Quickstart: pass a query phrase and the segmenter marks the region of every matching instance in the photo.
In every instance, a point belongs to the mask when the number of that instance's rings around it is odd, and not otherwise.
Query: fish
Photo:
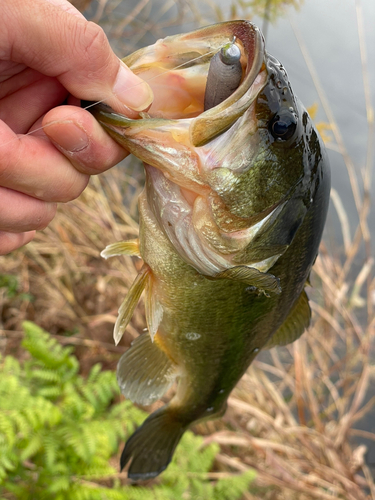
[[[328,209],[330,188],[330,170],[324,145],[306,109],[294,94],[285,69],[279,61],[266,51],[264,39],[259,29],[249,21],[239,20],[216,24],[187,33],[167,37],[126,57],[124,62],[152,87],[155,98],[150,108],[133,119],[117,113],[104,104],[93,105],[91,112],[113,139],[142,161],[145,169],[145,187],[139,198],[139,239],[111,244],[101,254],[106,258],[117,255],[138,255],[144,263],[120,308],[114,331],[115,342],[119,342],[144,291],[147,331],[135,339],[118,363],[117,376],[120,388],[125,397],[138,404],[149,405],[160,399],[176,381],[175,393],[168,403],[152,413],[127,441],[121,456],[121,470],[129,463],[128,477],[136,481],[154,478],[167,467],[184,432],[194,423],[223,416],[229,395],[260,350],[290,343],[300,337],[310,323],[311,312],[305,288],[309,283],[310,271],[317,256]],[[230,90],[221,92],[224,85]]]

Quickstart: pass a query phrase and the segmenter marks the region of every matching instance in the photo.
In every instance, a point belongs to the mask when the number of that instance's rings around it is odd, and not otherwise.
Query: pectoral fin
[[[133,256],[140,256],[139,243],[139,239],[130,240],[117,242],[116,242],[107,246],[100,254],[103,258],[107,259],[114,256],[124,255]]]
[[[304,289],[284,322],[274,335],[270,339],[262,349],[269,349],[276,346],[282,346],[293,342],[299,338],[310,324],[311,310],[308,302],[308,298]]]
[[[278,294],[281,292],[280,280],[271,274],[261,272],[254,268],[246,266],[236,266],[218,273],[211,278],[214,279],[228,279],[236,281],[240,281],[259,290],[259,291]]]
[[[257,234],[252,241],[250,245],[234,257],[233,261],[239,263],[245,263],[251,265],[274,256],[280,256],[285,253],[289,246],[292,242],[297,231],[301,225],[307,212],[307,209],[302,199],[298,198],[291,198],[281,206],[280,211],[275,211],[274,215],[272,216]]]
[[[120,359],[117,369],[117,377],[120,388],[125,397],[136,403],[147,405],[152,403],[161,397],[173,383],[177,373],[177,368],[172,363],[163,350],[158,346],[157,342],[152,342],[149,334],[145,333],[135,339],[130,348]]]
[[[151,269],[146,265],[144,265],[130,288],[126,297],[119,309],[114,331],[114,340],[117,345],[121,339],[128,324],[134,312],[136,306],[146,285]]]

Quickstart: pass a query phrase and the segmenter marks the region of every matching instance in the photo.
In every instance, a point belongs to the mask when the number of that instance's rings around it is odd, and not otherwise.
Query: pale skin
[[[90,23],[66,0],[0,0],[0,13],[2,27],[0,34],[0,255],[5,255],[33,240],[36,231],[45,228],[55,216],[57,204],[74,200],[85,189],[90,175],[101,173],[115,165],[128,154],[108,136],[88,111],[80,109],[80,99],[95,101],[103,100],[118,112],[133,117],[150,106],[153,96],[149,86],[132,73],[114,54],[103,31],[97,25]],[[42,126],[45,127],[30,135],[25,134]]]

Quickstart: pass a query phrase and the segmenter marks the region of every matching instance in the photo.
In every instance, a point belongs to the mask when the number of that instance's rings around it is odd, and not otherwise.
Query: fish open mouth
[[[232,21],[211,26],[186,34],[171,36],[158,41],[154,45],[138,50],[123,60],[133,71],[150,85],[154,94],[154,100],[147,113],[147,117],[171,120],[191,119],[190,134],[192,146],[201,146],[230,126],[251,104],[259,91],[259,85],[254,85],[263,65],[265,51],[263,38],[258,28],[248,21]],[[205,109],[205,96],[210,65],[215,55],[225,46],[233,42],[240,51],[240,67],[241,75],[239,85],[227,98],[211,109]],[[225,79],[218,86],[226,86]]]

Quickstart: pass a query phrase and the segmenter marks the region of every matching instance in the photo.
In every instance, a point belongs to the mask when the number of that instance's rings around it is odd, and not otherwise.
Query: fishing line
[[[124,90],[129,90],[141,85],[145,82],[147,83],[157,78],[191,63],[209,55],[215,53],[227,44],[224,44],[216,49],[205,53],[197,57],[193,58],[170,69],[162,72],[152,77],[137,84],[130,86]],[[22,136],[28,136],[45,129],[52,125],[63,123],[66,119],[70,118],[82,110],[87,110],[95,105],[103,103],[106,100],[104,99],[91,103],[87,106],[83,108],[78,108],[77,111],[73,112],[63,119],[53,121],[45,125],[24,134],[19,134]],[[10,144],[19,140],[19,138],[16,138],[0,145],[0,149]]]

